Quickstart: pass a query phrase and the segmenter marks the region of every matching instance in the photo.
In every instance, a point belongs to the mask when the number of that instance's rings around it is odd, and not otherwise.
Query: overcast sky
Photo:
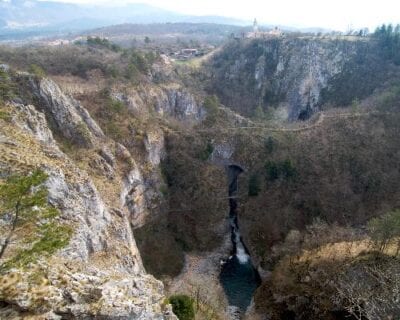
[[[337,29],[345,31],[350,26],[354,28],[368,27],[372,29],[379,24],[386,22],[396,23],[400,22],[400,0],[308,0],[228,0],[123,0],[106,1],[86,0],[62,0],[65,2],[86,3],[95,4],[103,3],[112,4],[120,4],[126,2],[133,2],[144,3],[186,14],[201,15],[216,15],[227,16],[245,19],[253,19],[256,17],[260,22],[303,27],[321,27]]]

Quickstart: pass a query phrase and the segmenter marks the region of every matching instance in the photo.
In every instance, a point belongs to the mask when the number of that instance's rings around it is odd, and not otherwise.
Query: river
[[[231,254],[222,267],[220,275],[220,280],[228,300],[230,306],[236,310],[236,314],[243,314],[247,309],[251,302],[255,291],[262,281],[256,269],[253,265],[248,251],[244,243],[240,233],[238,219],[238,177],[243,171],[242,167],[235,165],[231,165],[227,167],[229,187],[229,219],[231,231],[232,250]]]

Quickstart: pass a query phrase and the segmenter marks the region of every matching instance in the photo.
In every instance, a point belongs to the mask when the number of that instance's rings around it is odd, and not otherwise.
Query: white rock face
[[[147,207],[147,203],[145,193],[146,189],[144,179],[139,169],[135,164],[135,168],[131,170],[124,180],[123,188],[121,194],[121,201],[122,205],[127,207],[131,215],[129,220],[135,228],[144,225],[145,220],[150,213]]]
[[[64,250],[64,255],[68,256],[73,259],[78,259],[87,261],[91,253],[102,250],[106,247],[107,231],[107,226],[110,222],[111,218],[95,187],[88,177],[75,168],[74,172],[80,179],[82,183],[67,183],[65,177],[64,171],[60,168],[44,166],[44,169],[49,176],[46,184],[49,194],[49,202],[62,211],[63,218],[68,220],[77,224],[77,228],[69,247]],[[53,150],[56,155],[68,162],[67,158],[59,149],[48,126],[43,113],[36,111],[34,107],[15,104],[14,106],[19,112],[20,116],[15,118],[15,124],[25,131],[30,134],[38,141],[43,144],[49,149]]]
[[[101,129],[91,117],[85,108],[82,107],[78,101],[64,94],[56,83],[51,80],[46,78],[39,80],[35,80],[26,76],[24,77],[28,77],[28,81],[31,86],[33,93],[40,101],[40,105],[47,116],[47,117],[57,129],[62,136],[77,144],[87,147],[92,147],[95,143],[95,138],[103,138],[104,134]]]
[[[24,117],[24,121],[19,121],[18,124],[24,130],[32,134],[39,141],[45,144],[52,145],[53,149],[58,149],[58,146],[54,142],[53,136],[51,131],[49,130],[47,122],[44,114],[36,111],[35,107],[31,105],[13,104],[13,107],[17,109],[22,116]]]
[[[186,90],[179,88],[166,88],[156,99],[155,104],[155,108],[158,113],[162,115],[166,115],[174,117],[179,120],[200,121],[204,116],[204,111],[201,106],[196,100],[192,94]]]
[[[284,43],[283,53],[277,66],[274,76],[280,79],[280,89],[288,92],[287,98],[289,110],[289,119],[296,119],[301,112],[312,112],[316,110],[320,101],[320,96],[321,90],[327,86],[329,80],[341,71],[345,63],[351,56],[351,48],[346,58],[341,51],[333,48],[324,46],[323,43],[318,43],[310,41],[302,45],[297,45],[295,49],[291,47],[296,45],[289,43]],[[285,52],[294,52],[291,54],[285,54]]]
[[[231,163],[233,154],[234,152],[234,148],[229,142],[225,142],[223,143],[219,143],[215,144],[214,149],[211,155],[211,161],[216,164],[219,165],[227,165]]]
[[[177,320],[169,306],[163,307],[161,302],[164,298],[162,284],[151,276],[145,275],[116,274],[108,271],[99,271],[88,269],[83,272],[76,271],[72,266],[59,265],[56,261],[54,265],[41,264],[31,271],[47,277],[32,290],[29,277],[33,275],[29,272],[23,272],[15,269],[2,278],[0,289],[9,292],[4,300],[13,305],[0,309],[0,319],[21,319],[18,315],[21,310],[25,310],[25,315],[29,315],[29,310],[37,310],[35,315],[31,316],[30,319],[70,319],[143,320]],[[43,294],[47,298],[43,301]]]
[[[21,163],[41,168],[50,176],[46,182],[49,202],[60,210],[60,220],[73,227],[73,234],[68,245],[51,257],[40,260],[36,266],[23,271],[15,269],[0,277],[0,301],[5,301],[9,306],[0,310],[0,319],[20,319],[20,311],[47,319],[90,319],[94,318],[109,319],[167,319],[176,320],[169,307],[164,305],[163,284],[145,273],[124,206],[128,207],[138,221],[146,217],[145,183],[139,170],[135,164],[126,178],[121,190],[121,203],[117,214],[112,214],[92,181],[86,172],[78,168],[73,161],[60,151],[46,121],[45,115],[31,106],[16,104],[12,106],[14,112],[12,130],[0,127],[0,135],[6,141],[11,141],[13,150]],[[57,130],[65,130],[66,135],[76,135],[73,123],[84,122],[90,133],[90,141],[94,142],[102,136],[102,132],[84,109],[65,96],[50,82],[42,80],[39,91],[43,99],[48,99],[45,110],[57,124]],[[105,147],[97,152],[111,167],[115,165],[115,159],[109,148]],[[32,287],[31,280],[37,274],[43,275],[44,280]],[[117,150],[117,154],[130,157],[129,152],[121,146]],[[0,167],[9,165],[7,158],[0,158]],[[155,164],[158,160],[156,154],[151,154]],[[43,304],[43,294],[47,302]]]
[[[160,86],[140,87],[136,89],[129,89],[126,93],[118,92],[113,92],[112,95],[113,99],[123,102],[131,112],[136,115],[142,115],[151,112],[156,111],[159,115],[164,116],[172,117],[185,122],[197,122],[202,120],[205,116],[205,111],[200,100],[196,98],[194,94],[183,88],[178,84],[172,84],[166,87]]]
[[[278,39],[256,39],[240,46],[228,46],[227,50],[231,50],[231,61],[225,61],[222,67],[220,63],[225,60],[224,51],[221,55],[215,54],[215,70],[211,69],[213,75],[210,86],[211,90],[218,93],[223,103],[233,109],[251,115],[257,106],[262,106],[265,110],[278,107],[287,109],[287,120],[305,119],[320,107],[321,99],[321,91],[328,86],[330,81],[345,68],[346,63],[352,59],[357,53],[357,41],[328,41],[321,39],[303,38],[294,39],[289,37]]]
[[[160,130],[155,130],[147,132],[147,133],[144,141],[146,150],[148,154],[148,161],[155,167],[159,165],[162,159],[165,155],[165,146],[164,135],[162,131]]]
[[[102,251],[107,248],[107,239],[110,237],[108,233],[108,225],[112,222],[111,217],[92,182],[85,179],[79,184],[70,184],[66,183],[64,173],[60,170],[55,170],[48,167],[47,171],[49,178],[46,183],[49,193],[49,202],[62,210],[63,218],[73,221],[77,226],[73,236],[68,247],[62,250],[62,254],[71,259],[79,259],[85,261],[89,259],[90,255],[96,252]]]

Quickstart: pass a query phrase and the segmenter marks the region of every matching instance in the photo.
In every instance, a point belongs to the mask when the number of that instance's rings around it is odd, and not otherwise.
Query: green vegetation
[[[107,39],[106,38],[94,37],[90,37],[90,35],[87,39],[87,43],[89,46],[93,46],[102,48],[106,48],[110,50],[115,52],[119,52],[123,49],[119,46],[111,42]]]
[[[85,123],[83,122],[81,122],[77,124],[76,129],[78,136],[79,136],[77,140],[79,141],[73,141],[76,142],[78,145],[83,146],[84,146],[88,144],[90,140],[90,132]]]
[[[266,115],[262,106],[263,105],[258,105],[254,112],[254,116],[255,120],[259,121],[263,121],[265,119]]]
[[[394,84],[394,85],[389,88],[389,89],[385,91],[380,95],[379,95],[377,99],[377,103],[379,108],[385,111],[390,111],[394,109],[396,109],[400,107],[400,84]]]
[[[6,71],[1,68],[0,69],[0,103],[12,99],[14,96],[14,86],[12,81],[9,75]]]
[[[59,214],[58,210],[52,207],[47,204],[47,191],[43,184],[47,180],[47,176],[42,170],[36,170],[28,175],[14,175],[9,177],[4,183],[0,185],[0,213],[2,217],[7,217],[10,221],[3,244],[0,250],[0,259],[6,253],[11,240],[16,234],[21,235],[21,233],[28,232],[24,236],[27,244],[32,242],[31,246],[20,250],[13,256],[0,266],[1,270],[6,270],[12,267],[23,267],[44,255],[50,255],[67,244],[72,233],[72,229],[68,226],[58,224],[57,219]]]
[[[278,179],[280,174],[279,165],[276,163],[272,161],[267,161],[265,165],[266,173],[266,180],[272,182]]]
[[[252,197],[255,196],[257,196],[261,190],[259,175],[257,174],[252,174],[249,179],[248,191],[248,195]]]
[[[40,79],[46,76],[46,74],[42,67],[39,67],[41,66],[35,64],[31,64],[29,67],[29,72],[31,73]]]
[[[112,115],[119,114],[121,114],[124,110],[127,107],[121,101],[113,99],[110,97],[108,97],[107,104],[108,109]]]
[[[268,155],[273,153],[277,148],[277,142],[274,138],[270,137],[268,137],[265,141],[265,148],[266,152]]]
[[[195,318],[194,304],[194,300],[188,296],[184,295],[174,295],[169,298],[169,301],[172,306],[173,310],[173,311],[177,317],[181,320],[194,320]]]
[[[10,114],[4,111],[0,110],[0,119],[4,120],[5,121],[9,122],[11,118]]]
[[[198,157],[200,160],[207,161],[210,157],[214,150],[214,147],[210,141],[209,140],[206,144],[206,145],[203,150],[202,149],[198,156]]]
[[[281,162],[279,162],[267,161],[265,165],[266,173],[266,180],[272,182],[280,178],[284,179],[285,180],[291,180],[297,177],[297,171],[293,164],[291,160],[287,159],[285,161]]]
[[[219,100],[217,96],[216,95],[212,95],[205,98],[203,106],[205,109],[207,113],[206,120],[205,118],[204,124],[207,126],[211,126],[215,125],[219,111]]]
[[[158,57],[155,53],[151,52],[144,53],[137,50],[133,49],[125,52],[125,56],[129,57],[129,61],[128,65],[124,74],[126,79],[131,80],[132,83],[137,84],[139,83],[141,73],[142,74],[148,74],[151,68],[151,65],[156,61]]]
[[[372,36],[378,41],[380,50],[384,58],[388,60],[393,61],[396,65],[400,65],[400,25],[393,26],[392,24],[387,25],[383,24],[383,25],[377,28]]]
[[[397,247],[397,256],[400,252],[400,210],[394,210],[382,216],[373,219],[369,221],[368,226],[368,230],[375,247],[381,252],[384,252],[390,244],[394,241]]]
[[[134,50],[131,54],[131,56],[130,60],[131,64],[135,66],[140,72],[146,73],[149,71],[150,65],[148,60],[147,60],[145,55],[138,51]]]
[[[68,45],[60,47],[44,47],[20,48],[0,47],[0,61],[6,61],[13,68],[21,70],[27,70],[41,77],[45,75],[65,75],[69,74],[86,79],[90,77],[98,77],[100,75],[113,81],[119,80],[124,81],[128,79],[134,80],[135,85],[149,71],[152,64],[158,59],[158,55],[154,53],[147,53],[134,49],[116,49],[115,45],[103,39],[92,38],[87,46],[77,45]]]
[[[288,159],[281,163],[280,170],[282,177],[287,180],[294,179],[297,175],[297,171],[293,164],[294,163],[290,160]]]
[[[30,249],[20,250],[15,257],[4,263],[0,269],[7,270],[12,267],[16,267],[19,268],[24,267],[31,263],[35,262],[39,257],[44,256],[48,256],[54,254],[58,250],[66,246],[69,242],[69,240],[72,234],[72,230],[69,226],[63,225],[59,225],[56,223],[52,222],[43,225],[39,227],[37,235],[38,239],[33,245]]]

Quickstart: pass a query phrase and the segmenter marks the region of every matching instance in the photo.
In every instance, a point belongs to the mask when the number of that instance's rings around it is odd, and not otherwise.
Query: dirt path
[[[321,126],[328,119],[335,119],[358,118],[365,117],[373,115],[390,115],[394,113],[385,112],[367,112],[359,113],[349,112],[332,114],[328,114],[321,112],[317,115],[318,117],[314,123],[307,125],[295,128],[275,127],[268,127],[260,125],[244,126],[228,127],[215,129],[211,128],[207,129],[195,129],[194,132],[211,132],[220,133],[225,131],[248,130],[263,130],[273,132],[300,132],[309,130],[317,128]],[[178,130],[168,129],[169,132],[179,133],[184,132]]]

